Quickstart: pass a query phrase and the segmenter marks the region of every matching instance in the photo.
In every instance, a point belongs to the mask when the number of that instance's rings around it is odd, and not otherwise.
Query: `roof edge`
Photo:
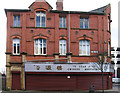
[[[98,15],[106,15],[106,13],[93,12],[89,12],[79,11],[64,11],[54,10],[50,10],[50,12],[55,13],[63,13],[70,14],[68,13],[73,14],[86,14],[91,15],[89,14]]]
[[[73,14],[87,14],[100,15],[106,15],[106,13],[93,12],[89,12],[79,11],[64,11],[54,10],[50,10],[50,12],[55,13],[63,13],[70,14],[68,13]],[[4,9],[6,14],[8,13],[6,12],[28,12],[32,10],[29,9]]]
[[[7,12],[28,12],[32,10],[29,9],[4,9],[4,10],[7,16]]]
[[[90,11],[91,12],[100,11],[98,12],[103,12],[107,9],[106,8],[110,6],[111,4],[110,3],[104,6]],[[104,11],[101,11],[102,10]]]

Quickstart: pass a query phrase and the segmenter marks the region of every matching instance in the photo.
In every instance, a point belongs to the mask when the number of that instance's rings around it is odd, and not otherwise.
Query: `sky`
[[[111,26],[111,43],[112,47],[117,47],[118,45],[118,3],[120,0],[63,0],[63,6],[65,11],[86,11],[86,12],[91,10],[99,8],[106,5],[110,3],[111,5],[111,17],[112,21]],[[4,9],[28,9],[28,7],[36,0],[0,0],[0,45],[1,43],[0,48],[0,72],[4,73],[3,72],[5,71],[6,59],[6,54],[5,56],[6,48],[6,34],[7,22],[6,22],[7,20]],[[56,1],[58,0],[46,0],[53,8],[54,11],[56,8]]]

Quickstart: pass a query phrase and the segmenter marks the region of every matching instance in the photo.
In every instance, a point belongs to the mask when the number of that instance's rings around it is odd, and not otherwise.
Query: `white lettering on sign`
[[[91,51],[91,53],[98,53],[98,51]]]

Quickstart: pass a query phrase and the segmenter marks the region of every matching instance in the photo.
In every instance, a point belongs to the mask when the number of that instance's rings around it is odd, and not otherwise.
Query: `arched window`
[[[67,49],[66,40],[59,40],[59,51],[60,55],[66,55]]]
[[[47,44],[46,46],[46,40],[44,39],[36,39],[34,42],[34,54],[37,55],[46,55],[46,48]]]
[[[90,55],[90,41],[88,40],[80,40],[79,43],[79,55]]]
[[[13,39],[13,54],[15,55],[19,55],[20,53],[20,39]]]
[[[36,27],[45,27],[46,25],[46,16],[45,12],[37,11],[36,14]]]

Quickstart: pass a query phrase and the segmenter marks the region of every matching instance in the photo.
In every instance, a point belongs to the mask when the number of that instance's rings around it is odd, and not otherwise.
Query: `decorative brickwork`
[[[68,63],[75,62],[97,62],[100,60],[96,57],[99,53],[108,52],[108,43],[110,43],[111,39],[111,33],[108,29],[108,17],[110,21],[111,11],[110,5],[108,5],[99,9],[99,12],[97,9],[94,11],[87,12],[69,11],[63,11],[63,0],[58,0],[56,4],[57,4],[57,10],[52,10],[52,8],[50,4],[44,0],[37,0],[31,4],[28,9],[23,10],[19,9],[5,9],[6,14],[7,18],[7,35],[6,56],[6,60],[7,82],[7,89],[12,89],[12,72],[19,71],[19,75],[14,75],[14,77],[18,77],[20,76],[20,88],[24,90],[25,88],[25,78],[24,65],[26,61],[33,62],[67,62],[65,63],[70,62]],[[80,44],[80,40],[89,40],[89,45],[90,47],[86,51],[90,52],[89,55],[81,55]],[[65,55],[60,55],[60,51],[63,49],[60,49],[59,40],[66,40],[66,43],[63,45],[67,47],[65,48],[64,46],[64,51],[61,52],[67,51]],[[14,17],[12,16],[19,15],[20,17],[20,26],[18,27],[14,27],[13,24],[15,21]],[[88,23],[86,28],[81,28],[80,18],[83,18],[83,23],[86,19]],[[19,44],[14,45],[12,40],[16,38],[20,40]],[[65,26],[66,27],[62,28],[60,26],[64,21]],[[17,55],[13,54],[13,50],[19,52]],[[110,57],[107,56],[106,58],[109,63],[110,61]],[[39,26],[39,20],[41,23],[40,27],[36,26],[37,23]],[[85,27],[85,23],[81,24]],[[105,11],[100,12],[100,10],[104,10]],[[41,44],[41,41],[39,41],[44,39]],[[61,70],[61,67],[57,68]],[[42,18],[42,21],[39,19]],[[38,52],[36,52],[37,50],[38,48]],[[44,13],[44,18],[43,16]],[[35,21],[38,20],[37,22]]]

